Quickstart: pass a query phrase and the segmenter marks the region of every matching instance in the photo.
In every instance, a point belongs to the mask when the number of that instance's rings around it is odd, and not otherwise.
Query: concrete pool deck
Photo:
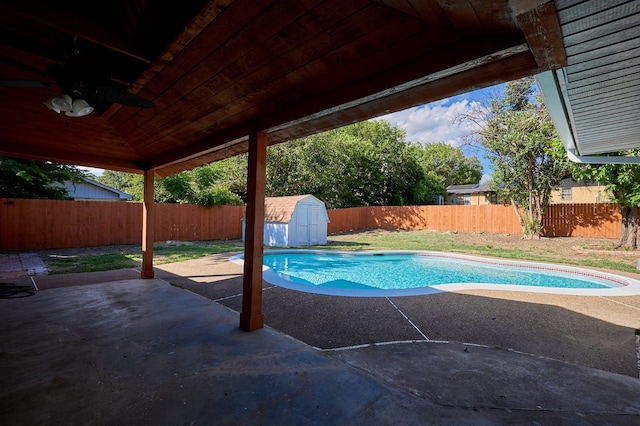
[[[421,296],[372,299],[326,296],[297,292],[265,284],[263,295],[266,328],[248,334],[238,329],[242,266],[227,262],[228,256],[218,255],[192,261],[156,266],[156,280],[140,280],[137,270],[61,275],[14,276],[1,281],[28,284],[33,277],[40,290],[34,297],[0,300],[3,320],[0,324],[0,421],[4,424],[188,424],[501,424],[638,424],[640,420],[640,389],[634,331],[640,327],[640,296],[612,298],[478,291],[469,291]]]

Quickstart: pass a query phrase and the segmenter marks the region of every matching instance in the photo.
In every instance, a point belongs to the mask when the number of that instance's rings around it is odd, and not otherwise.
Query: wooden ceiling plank
[[[435,51],[462,36],[452,34],[450,30],[438,27],[433,27],[424,32],[424,28],[420,28],[420,32],[408,30],[402,33],[390,31],[388,36],[384,37],[384,43],[377,44],[384,49],[371,52],[350,62],[346,66],[335,70],[328,69],[319,76],[315,75],[310,76],[305,80],[300,79],[292,93],[288,92],[284,93],[277,98],[270,99],[276,106],[276,110],[288,103],[301,101],[304,97],[317,95],[319,87],[324,89],[321,91],[329,91],[344,85],[344,82],[353,79],[353,75],[358,75],[365,78],[380,71],[375,64],[385,64],[385,68],[390,68],[396,66],[417,55],[423,55],[425,51]],[[321,63],[316,67],[315,62],[308,65],[313,68],[322,67]],[[400,22],[399,25],[409,26]]]
[[[384,104],[383,99],[388,96],[393,97],[396,92],[409,92],[414,89],[409,85],[399,89],[388,89],[396,79],[404,81],[411,77],[408,73],[413,73],[417,76],[424,75],[427,67],[434,67],[433,62],[426,60],[422,63],[408,64],[384,75],[375,80],[363,82],[358,93],[363,97],[356,102],[348,103],[354,94],[345,97],[342,90],[332,94],[330,98],[325,97],[321,99],[309,100],[306,104],[306,111],[302,105],[293,105],[289,111],[264,118],[260,124],[260,128],[272,133],[288,127],[299,125],[304,122],[320,119],[325,115],[337,115],[342,108],[352,110],[360,104],[371,103]],[[459,73],[464,74],[473,69],[481,68],[488,64],[505,60],[497,55],[493,55],[497,42],[506,45],[504,40],[493,38],[482,48],[486,49],[485,59],[479,59],[481,55],[481,48],[477,46],[472,53],[469,48],[465,52],[468,57],[460,57],[456,50],[447,48],[449,55],[445,64],[439,64],[444,74],[456,64],[459,66]],[[437,70],[433,69],[434,76],[433,81],[441,81],[452,77],[448,75],[438,75]],[[517,52],[521,50],[528,54],[526,48],[513,49],[513,53],[505,53],[509,55],[520,56]],[[416,87],[427,84],[431,79],[419,79]],[[375,88],[384,91],[375,95],[370,95]],[[469,41],[465,40],[459,44],[469,47]],[[194,151],[190,155],[198,155]],[[180,161],[174,157],[173,161]],[[392,75],[397,72],[401,75]],[[343,103],[340,107],[334,106]],[[415,70],[421,67],[420,71]]]
[[[253,90],[269,83],[284,72],[284,63],[274,66],[274,62],[285,54],[298,64],[304,64],[315,55],[319,55],[325,50],[335,49],[335,43],[329,38],[322,42],[313,42],[309,39],[318,32],[330,31],[336,9],[347,16],[357,10],[357,2],[341,2],[337,4],[327,3],[327,9],[311,14],[309,20],[303,19],[301,28],[296,22],[282,30],[290,36],[285,38],[277,34],[250,52],[229,65],[221,74],[229,76],[225,79],[213,78],[210,83],[189,94],[177,103],[183,118],[187,117],[191,123],[201,120],[208,126],[202,118],[211,114],[215,107],[222,108],[239,97],[244,97]],[[165,120],[165,129],[160,132],[156,131],[156,135],[172,133],[177,127],[169,127],[180,123],[174,116],[174,121]],[[131,135],[140,139],[156,140],[142,133],[144,127]],[[291,62],[286,66],[295,66]],[[348,20],[344,27],[348,27]]]
[[[472,69],[490,63],[503,61],[507,58],[528,50],[521,40],[511,40],[500,37],[490,37],[481,39],[475,37],[462,40],[453,45],[444,47],[439,51],[378,74],[369,78],[354,82],[348,87],[344,87],[318,97],[302,104],[293,105],[288,109],[263,119],[262,123],[267,130],[292,121],[298,121],[307,115],[324,114],[334,108],[342,108],[351,103],[366,103],[370,94],[374,97],[384,97],[394,92],[407,90],[416,85],[423,85],[430,81],[443,81],[458,73],[464,73],[466,69]],[[439,61],[433,61],[433,56],[438,57]]]
[[[176,115],[172,112],[185,107],[178,104],[185,95],[195,92],[195,97],[203,88],[203,84],[210,80],[226,78],[226,84],[232,84],[232,79],[220,73],[226,66],[249,52],[278,31],[289,22],[297,18],[305,10],[294,0],[281,1],[275,2],[265,10],[255,10],[255,15],[233,10],[234,14],[222,13],[219,18],[212,23],[210,27],[219,28],[225,31],[215,32],[217,38],[212,40],[208,35],[209,31],[205,30],[193,42],[188,51],[199,50],[209,53],[196,63],[192,58],[180,67],[181,55],[159,76],[153,79],[141,93],[148,93],[149,87],[155,87],[153,99],[156,105],[154,109],[141,112],[135,116],[135,120],[130,120],[123,125],[115,124],[115,128],[128,137],[131,132],[143,126],[142,121],[151,119],[155,121],[163,119],[164,115]],[[131,138],[138,139],[139,135],[130,135]],[[202,46],[201,50],[193,48],[197,46]],[[267,6],[272,2],[265,2]]]
[[[117,111],[110,119],[114,128],[118,128],[131,119],[141,123],[154,118],[162,104],[162,100],[157,99],[169,88],[189,74],[193,67],[200,63],[209,55],[225,43],[229,37],[241,31],[247,20],[254,19],[275,0],[256,0],[247,4],[237,1],[229,1],[226,7],[222,4],[222,10],[217,9],[217,3],[211,8],[205,9],[205,15],[199,15],[155,61],[150,66],[140,77],[140,94],[155,101],[159,106],[151,110],[143,110],[133,114],[128,111]],[[139,125],[134,122],[133,127]]]
[[[150,58],[145,57],[132,45],[109,29],[98,25],[92,22],[88,22],[66,13],[48,3],[30,0],[8,1],[5,0],[0,6],[0,12],[5,14],[11,12],[19,14],[42,25],[49,26],[63,32],[67,33],[71,36],[77,36],[91,42],[144,62],[150,63]]]
[[[230,85],[231,89],[225,97],[224,86],[217,88],[217,92],[210,95],[222,95],[218,97],[194,98],[188,95],[177,104],[182,111],[180,117],[171,116],[168,111],[163,116],[163,127],[154,129],[155,134],[151,135],[143,133],[145,128],[138,129],[130,135],[140,140],[146,139],[147,143],[152,142],[165,135],[172,133],[183,125],[182,120],[187,119],[189,123],[204,122],[204,127],[208,127],[206,117],[215,111],[212,106],[222,108],[226,105],[277,79],[286,72],[284,66],[281,62],[274,66],[274,61],[286,54],[291,62],[287,63],[287,67],[301,67],[314,59],[316,55],[321,55],[336,49],[335,44],[339,37],[344,35],[343,31],[350,31],[349,35],[353,38],[357,36],[357,31],[352,24],[352,20],[348,17],[336,25],[335,29],[325,26],[325,30],[328,34],[320,35],[321,39],[314,38],[307,39],[295,37],[287,40],[291,45],[279,55],[263,55],[259,52],[262,46],[257,46],[257,51],[246,56],[264,59],[264,62],[248,62],[240,58],[240,63],[245,65],[244,69],[240,66],[236,67],[232,64],[224,72],[230,75],[228,79],[236,78],[235,84]],[[373,11],[377,19],[371,23],[372,27],[383,25],[388,19],[388,15],[378,9]],[[311,27],[319,30],[328,22],[322,19],[319,24]],[[276,47],[282,48],[280,37],[275,37],[277,42]],[[250,76],[257,79],[246,81],[241,78],[245,76]],[[204,88],[199,88],[196,94],[200,96],[205,92]],[[218,83],[214,78],[211,84],[217,87]],[[264,49],[270,52],[274,49]],[[353,10],[347,8],[345,12]],[[210,122],[215,123],[215,119]]]
[[[374,0],[391,8],[413,17],[420,18],[420,15],[414,7],[409,0]]]
[[[382,72],[371,78],[363,78],[356,82],[343,82],[343,86],[338,88],[332,92],[313,97],[310,96],[297,104],[293,103],[295,112],[304,111],[309,107],[321,109],[315,101],[319,99],[324,99],[324,103],[330,105],[334,102],[337,104],[350,102],[357,98],[361,98],[388,88],[401,81],[405,81],[411,77],[418,77],[428,73],[429,68],[436,72],[440,69],[431,58],[431,56],[426,56],[414,61],[407,62],[397,68],[403,71]],[[465,54],[451,53],[456,51],[456,46],[448,46],[432,54],[439,58],[444,69],[451,65],[449,61],[457,63],[466,59],[471,61],[475,60],[481,52],[492,52],[497,42],[502,46],[510,46],[518,42],[507,42],[502,38],[490,38],[473,47],[469,40],[462,42],[457,46],[465,46]],[[231,111],[225,111],[225,116],[231,116]],[[290,110],[291,106],[283,107],[283,111]]]
[[[177,60],[176,58],[213,20],[217,19],[220,14],[228,8],[234,0],[210,0],[197,16],[190,22],[176,38],[150,65],[129,87],[131,93],[137,93],[148,99],[154,99],[157,95],[150,90],[147,86],[152,79],[163,71],[168,65]],[[112,125],[116,127],[129,119],[136,114],[133,111],[125,109],[122,112],[123,106],[115,104],[102,116],[106,119],[110,119],[115,116],[113,120]]]
[[[433,28],[428,32],[418,35],[409,32],[404,34],[409,38],[400,37],[394,41],[389,37],[385,40],[393,43],[380,52],[372,52],[366,55],[359,61],[346,63],[342,70],[330,74],[330,68],[325,71],[323,67],[314,63],[308,65],[312,69],[319,70],[322,78],[318,79],[317,73],[312,76],[301,77],[295,76],[301,83],[306,80],[310,82],[300,87],[288,83],[281,89],[273,89],[269,87],[282,82],[276,81],[251,95],[239,98],[234,102],[227,104],[221,111],[214,113],[221,118],[216,120],[216,126],[225,127],[241,121],[243,117],[257,117],[284,108],[293,103],[303,102],[318,95],[318,88],[325,88],[322,90],[333,90],[339,87],[344,88],[345,82],[351,80],[354,73],[366,78],[369,72],[375,72],[377,66],[384,63],[388,68],[397,65],[394,61],[406,62],[407,53],[414,55],[419,53],[419,48],[436,42],[443,43],[445,37],[435,37],[449,32],[441,28]],[[271,92],[275,93],[287,87],[296,87],[275,98]],[[204,127],[198,132],[203,134],[215,131],[215,129]],[[175,138],[179,140],[184,137],[181,130],[176,133]],[[192,132],[196,131],[198,123],[192,123],[193,128],[187,129]]]
[[[439,0],[408,0],[408,1],[421,19],[428,24],[434,26],[439,26],[443,28],[453,28],[453,24],[449,21],[445,12],[442,8]]]
[[[157,169],[166,167],[214,152],[223,150],[239,143],[247,140],[249,133],[255,129],[255,125],[248,124],[236,127],[202,139],[186,146],[179,147],[155,157],[149,162],[148,166],[153,169]]]
[[[482,25],[482,31],[486,33],[497,33],[515,31],[519,30],[517,22],[514,17],[509,8],[505,6],[505,0],[469,0]]]
[[[63,114],[57,114],[43,105],[39,92],[27,90],[21,91],[2,88],[0,92],[3,101],[0,105],[0,128],[2,128],[2,145],[12,145],[19,146],[24,144],[44,147],[49,146],[56,148],[67,147],[75,151],[89,155],[101,155],[105,152],[130,160],[135,160],[139,158],[136,152],[102,119],[92,116],[77,118],[67,117]],[[17,120],[13,114],[16,109],[21,110],[21,117]],[[90,137],[97,134],[99,137]],[[31,105],[37,106],[32,109]]]
[[[380,39],[385,41],[378,43],[359,43],[357,39],[350,45],[329,53],[320,60],[308,63],[290,75],[265,74],[257,82],[253,81],[245,88],[252,93],[248,95],[232,93],[225,96],[224,100],[217,102],[224,106],[218,111],[211,112],[209,121],[224,126],[221,121],[213,116],[235,116],[248,109],[254,104],[273,104],[279,96],[273,95],[284,91],[295,92],[298,98],[293,98],[290,94],[280,102],[284,104],[297,101],[299,97],[316,94],[319,89],[330,90],[338,84],[342,85],[356,73],[364,78],[367,72],[372,72],[381,65],[389,67],[393,64],[388,57],[377,57],[377,52],[366,49],[382,49],[394,60],[403,60],[403,53],[417,54],[418,50],[436,42],[428,37],[416,37],[420,30],[424,32],[424,25],[415,19],[407,23],[403,18],[376,30],[380,32]],[[188,127],[178,131],[174,138],[181,140],[185,137],[184,133],[205,130],[209,127],[198,122],[194,122]],[[300,90],[291,88],[312,79],[310,86],[315,88],[315,93],[306,94]],[[336,68],[348,71],[334,78],[330,85],[322,79],[317,80],[318,76],[334,74]],[[295,68],[291,63],[269,68],[277,70]],[[299,60],[301,64],[306,62],[303,55],[296,54],[290,56]],[[430,34],[442,35],[443,30],[435,29]],[[362,65],[357,62],[361,58],[366,58],[366,63]],[[390,47],[385,43],[394,43],[394,36],[396,45]],[[395,31],[404,27],[405,32]],[[410,29],[413,23],[416,29]],[[337,61],[343,62],[338,66]],[[399,48],[396,44],[403,44]]]
[[[88,155],[80,152],[54,148],[49,146],[34,146],[23,144],[6,149],[6,145],[0,145],[0,155],[43,161],[50,161],[63,164],[87,166],[134,173],[140,173],[143,169],[142,164],[134,161],[130,161],[114,156],[109,156],[97,154]]]
[[[349,123],[366,120],[415,106],[491,86],[537,73],[537,66],[530,52],[526,51],[507,58],[458,73],[442,80],[430,81],[410,89],[393,93],[382,99],[377,99],[343,110],[336,110],[325,116],[316,117],[307,122],[289,122],[290,126],[277,129],[269,132],[269,138],[275,141],[283,141],[295,139],[307,134],[325,131],[336,127],[336,123]]]
[[[179,163],[156,169],[157,175],[161,177],[167,176],[185,170],[189,170],[202,165],[247,153],[248,147],[248,140],[231,146],[223,150],[214,152]]]
[[[438,0],[438,5],[446,16],[451,25],[459,31],[465,34],[479,34],[484,31],[484,27],[476,12],[468,0]]]

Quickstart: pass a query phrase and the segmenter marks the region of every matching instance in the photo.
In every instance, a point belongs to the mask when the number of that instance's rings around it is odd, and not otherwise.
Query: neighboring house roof
[[[560,184],[560,188],[570,188],[581,187],[598,186],[602,186],[596,181],[576,181],[570,178],[567,178],[562,180]]]
[[[131,200],[133,196],[89,178],[85,178],[85,182],[66,181],[59,185],[68,190],[69,197],[73,199],[84,199],[107,200],[117,200],[122,201]]]
[[[495,192],[490,189],[489,185],[485,184],[468,184],[466,185],[452,185],[447,188],[447,193],[451,195],[459,195],[479,193],[490,192]]]

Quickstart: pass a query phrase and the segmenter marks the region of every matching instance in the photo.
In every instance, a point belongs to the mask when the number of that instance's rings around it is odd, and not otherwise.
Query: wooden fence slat
[[[0,251],[10,251],[141,243],[142,223],[142,203],[118,202],[0,199]],[[460,206],[443,206],[363,207],[329,210],[328,234],[333,234],[363,229],[423,229],[443,231],[503,233],[521,235],[522,231],[512,207],[504,205]],[[158,204],[156,212],[156,241],[175,240],[196,240],[241,239],[244,206],[221,206],[207,207],[194,205]],[[614,204],[562,204],[549,206],[543,218],[543,235],[606,238],[619,238],[621,219],[619,206]]]

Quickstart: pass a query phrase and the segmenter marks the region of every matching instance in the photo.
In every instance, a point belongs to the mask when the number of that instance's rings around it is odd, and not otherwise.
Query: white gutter
[[[566,79],[565,68],[556,70],[546,71],[535,76],[536,81],[548,110],[565,148],[570,161],[578,163],[591,164],[640,164],[640,157],[618,156],[586,156],[580,155],[579,143],[576,142],[577,138],[574,131],[573,118],[566,88]]]

